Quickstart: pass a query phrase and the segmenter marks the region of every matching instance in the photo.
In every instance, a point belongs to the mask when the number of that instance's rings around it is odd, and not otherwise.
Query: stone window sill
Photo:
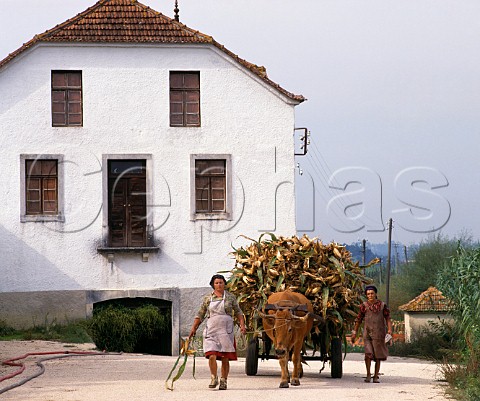
[[[142,262],[148,262],[149,257],[150,253],[158,253],[160,249],[159,247],[98,247],[97,252],[107,257],[108,261],[112,264],[114,260],[115,254],[120,254],[131,253],[142,254]]]

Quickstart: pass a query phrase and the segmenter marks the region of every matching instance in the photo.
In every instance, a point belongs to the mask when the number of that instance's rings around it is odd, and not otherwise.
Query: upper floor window
[[[62,200],[63,172],[63,155],[21,155],[21,196],[22,200],[21,211],[21,221],[63,221],[63,204]]]
[[[200,126],[200,72],[170,72],[170,126],[177,127]]]
[[[52,126],[83,126],[82,108],[82,71],[52,71]]]
[[[195,189],[192,192],[192,219],[231,219],[231,155],[192,155],[192,187]]]

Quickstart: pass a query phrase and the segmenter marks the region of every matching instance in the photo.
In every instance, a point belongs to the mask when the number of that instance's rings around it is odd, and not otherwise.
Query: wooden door
[[[117,161],[113,160],[109,162],[109,216],[108,220],[109,226],[110,246],[115,247],[141,247],[147,245],[146,197],[146,185],[145,160],[135,160],[131,161],[125,160]]]

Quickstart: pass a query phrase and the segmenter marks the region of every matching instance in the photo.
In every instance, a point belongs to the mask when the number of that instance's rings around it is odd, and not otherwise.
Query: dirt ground
[[[10,341],[0,343],[0,362],[29,353],[52,352],[56,354],[30,356],[24,360],[26,368],[22,374],[10,379],[0,381],[0,399],[7,401],[31,400],[38,401],[108,401],[193,400],[198,401],[224,399],[228,397],[229,401],[241,401],[257,399],[264,401],[276,401],[287,396],[292,401],[308,399],[390,401],[417,400],[446,400],[440,370],[435,364],[415,359],[392,357],[382,364],[380,384],[364,383],[365,369],[362,354],[348,354],[343,365],[343,378],[331,379],[328,363],[323,372],[319,374],[322,363],[318,361],[309,361],[308,366],[304,366],[304,376],[299,387],[279,389],[280,369],[277,360],[259,361],[258,375],[246,376],[244,372],[245,360],[241,358],[231,363],[227,392],[207,388],[210,376],[206,359],[197,356],[195,378],[193,378],[193,357],[189,358],[184,375],[175,383],[173,392],[165,389],[165,381],[177,358],[173,357],[136,354],[114,354],[70,356],[43,362],[45,373],[20,386],[1,393],[5,389],[42,370],[35,362],[42,358],[61,356],[67,351],[89,351],[96,352],[93,344],[69,344],[40,341]],[[18,369],[18,367],[0,366],[0,380]]]

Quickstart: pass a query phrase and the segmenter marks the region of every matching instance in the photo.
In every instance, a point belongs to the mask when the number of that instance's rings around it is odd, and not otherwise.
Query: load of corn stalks
[[[329,336],[343,336],[347,328],[351,326],[357,315],[359,306],[363,301],[364,285],[372,281],[364,275],[363,270],[379,262],[376,258],[364,267],[352,260],[350,252],[343,246],[336,243],[324,244],[316,238],[311,239],[307,236],[277,237],[271,233],[266,233],[257,240],[242,236],[252,242],[249,246],[236,248],[231,254],[235,257],[235,267],[231,270],[227,285],[227,290],[237,296],[241,308],[245,315],[248,331],[256,333],[262,323],[257,318],[257,309],[263,308],[270,294],[288,289],[304,294],[312,303],[315,314],[322,316],[325,321]],[[266,234],[271,238],[263,239]]]

